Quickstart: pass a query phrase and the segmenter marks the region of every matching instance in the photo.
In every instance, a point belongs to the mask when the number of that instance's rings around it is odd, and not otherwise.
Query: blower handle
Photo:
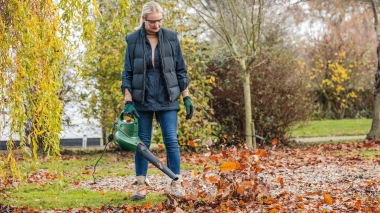
[[[145,145],[143,142],[140,142],[137,146],[137,150],[136,148],[137,153],[141,155],[142,156],[159,169],[167,175],[172,179],[174,180],[178,180],[179,178],[167,167],[155,156],[153,155]]]
[[[124,116],[127,116],[133,119],[133,123],[136,124],[138,123],[138,121],[137,117],[131,117],[128,113],[124,112],[121,112],[119,117],[119,121],[121,121],[125,122],[126,120],[125,121]]]

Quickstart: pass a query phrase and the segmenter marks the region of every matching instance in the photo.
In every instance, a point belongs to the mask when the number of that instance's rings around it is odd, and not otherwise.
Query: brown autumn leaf
[[[254,181],[244,181],[240,183],[239,186],[245,189],[252,188],[254,185]]]
[[[279,212],[279,209],[275,208],[274,208],[270,210],[269,209],[269,213],[275,213]]]
[[[239,195],[245,194],[244,193],[244,189],[240,187],[238,187],[237,190],[236,190]]]
[[[162,202],[158,204],[157,209],[158,211],[162,211],[163,209],[163,203]]]
[[[284,188],[284,184],[283,179],[282,177],[278,177],[277,180],[280,184],[281,188]]]
[[[271,141],[273,145],[276,145],[278,142],[278,138],[273,138],[272,141]]]
[[[230,196],[231,194],[231,186],[226,187],[223,191],[222,198],[223,199],[224,199]]]
[[[152,207],[152,203],[150,200],[149,202],[142,204],[141,207],[146,208],[151,208]]]
[[[333,201],[330,195],[326,193],[324,195],[324,202],[329,205],[330,205],[334,202]]]
[[[182,183],[184,188],[190,188],[191,185],[189,181],[187,180],[183,180]]]
[[[261,173],[259,172],[263,171],[263,168],[259,167],[256,168],[257,173]],[[253,168],[252,166],[251,168]]]
[[[225,162],[220,165],[220,170],[225,171],[231,171],[237,168],[237,166],[236,162]]]
[[[176,206],[176,211],[173,213],[184,213],[184,212],[181,208],[177,207]]]
[[[239,156],[243,158],[243,156],[244,158],[247,152],[247,150],[244,150],[240,152],[239,155]]]
[[[270,197],[266,199],[263,199],[262,202],[269,205],[270,205],[274,203],[279,202],[275,199]]]
[[[256,151],[256,155],[260,156],[261,157],[266,157],[267,155],[265,151],[260,149]]]
[[[190,141],[189,139],[187,144],[190,146],[195,147],[195,142],[191,140]]]
[[[218,162],[218,158],[215,156],[211,156],[210,159],[216,162]]]
[[[208,178],[207,177],[207,181],[211,183],[217,183],[218,181],[217,177],[216,176],[212,176]]]
[[[222,158],[224,159],[228,157],[228,155],[225,149],[224,151],[223,149],[222,154]]]

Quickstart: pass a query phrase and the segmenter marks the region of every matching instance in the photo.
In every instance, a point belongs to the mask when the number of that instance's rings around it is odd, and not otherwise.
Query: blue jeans
[[[177,110],[172,110],[168,111],[138,111],[139,116],[138,120],[139,132],[139,136],[142,141],[149,150],[152,132],[152,122],[154,113],[156,113],[156,119],[160,124],[162,132],[164,143],[166,150],[166,162],[169,169],[175,174],[180,174],[180,154],[178,142],[177,137],[177,131],[178,119]],[[148,161],[143,157],[137,153],[135,153],[135,164],[136,176],[146,176],[148,168]]]

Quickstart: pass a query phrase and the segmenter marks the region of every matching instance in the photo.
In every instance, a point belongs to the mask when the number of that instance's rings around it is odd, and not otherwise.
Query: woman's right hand
[[[134,106],[132,101],[126,101],[124,109],[124,113],[125,113],[129,116],[133,118],[139,118],[139,116]]]

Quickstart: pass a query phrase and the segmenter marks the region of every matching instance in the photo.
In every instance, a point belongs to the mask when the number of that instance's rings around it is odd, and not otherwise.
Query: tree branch
[[[378,18],[376,6],[374,0],[369,1],[371,2],[373,12],[374,16],[374,26],[377,36],[377,41],[380,42],[380,31],[378,25]]]

